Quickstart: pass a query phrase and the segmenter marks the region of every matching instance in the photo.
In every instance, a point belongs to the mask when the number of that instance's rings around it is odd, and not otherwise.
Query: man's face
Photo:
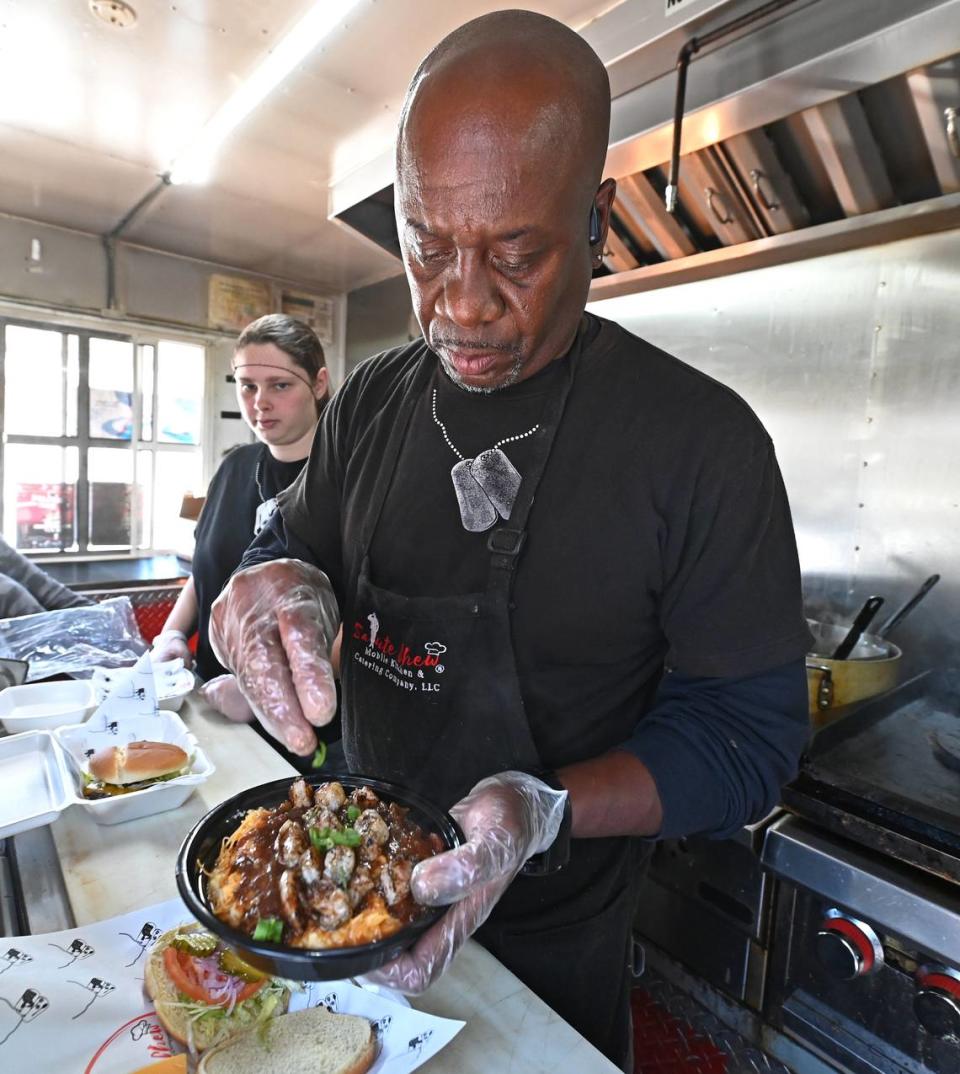
[[[569,349],[585,304],[591,275],[587,213],[584,209],[583,189],[568,155],[558,151],[555,137],[532,135],[508,113],[496,107],[469,115],[434,104],[422,108],[408,126],[398,171],[397,194],[398,230],[415,311],[425,336],[453,381],[470,391],[491,392],[528,378]]]

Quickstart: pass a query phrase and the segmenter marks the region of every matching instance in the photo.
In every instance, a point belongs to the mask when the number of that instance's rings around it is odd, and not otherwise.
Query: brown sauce
[[[364,861],[359,847],[355,849],[357,867],[368,865],[374,882],[371,890],[352,905],[350,919],[325,928],[307,904],[299,872],[296,881],[299,913],[294,923],[281,898],[281,877],[288,868],[279,859],[275,848],[280,830],[287,820],[297,821],[309,836],[311,806],[294,805],[289,798],[273,809],[254,810],[225,842],[211,877],[210,893],[215,914],[251,936],[260,920],[273,918],[284,922],[283,941],[287,945],[313,947],[343,946],[369,942],[392,933],[420,917],[425,910],[407,893],[398,898],[388,907],[380,871],[398,863],[403,870],[445,849],[438,834],[426,831],[409,817],[407,807],[381,801],[366,787],[347,795],[342,806],[333,812],[343,829],[354,828],[347,809],[374,809],[387,826],[388,836],[373,859]],[[320,849],[316,854],[322,868],[328,852]],[[300,780],[290,789],[292,799]]]

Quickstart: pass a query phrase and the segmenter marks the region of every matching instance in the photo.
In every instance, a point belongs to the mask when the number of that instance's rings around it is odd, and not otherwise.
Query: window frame
[[[201,335],[162,329],[120,331],[111,323],[78,325],[69,320],[33,319],[0,312],[0,474],[4,473],[7,445],[17,444],[77,448],[78,464],[75,504],[76,547],[56,550],[18,549],[26,557],[45,561],[70,557],[97,558],[135,558],[174,551],[154,546],[155,512],[153,502],[149,511],[151,528],[150,543],[142,547],[144,514],[139,508],[139,497],[133,492],[131,506],[130,546],[90,547],[90,485],[88,477],[88,451],[92,448],[132,452],[133,489],[139,485],[142,472],[140,451],[149,451],[153,470],[150,483],[151,499],[156,495],[156,461],[158,452],[180,452],[196,457],[203,471],[208,433],[206,420],[202,421],[199,442],[193,445],[159,440],[158,401],[158,374],[159,346],[160,342],[178,342],[200,347],[203,352],[203,395],[201,412],[206,418],[209,389],[211,353],[210,340]],[[76,406],[77,434],[54,436],[6,433],[6,330],[8,326],[59,332],[62,337],[62,353],[65,371],[69,335],[77,336],[78,378]],[[132,432],[129,440],[90,436],[90,402],[89,363],[91,338],[114,340],[131,344],[133,361]],[[147,346],[153,349],[153,372],[151,394],[151,439],[142,439],[144,405],[142,375],[142,353]],[[0,480],[0,525],[5,517],[5,482]],[[65,391],[63,403],[65,429],[68,402]]]

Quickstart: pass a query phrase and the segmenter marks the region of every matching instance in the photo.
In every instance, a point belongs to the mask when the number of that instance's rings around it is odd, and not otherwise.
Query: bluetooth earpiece
[[[592,247],[601,241],[601,228],[599,212],[595,202],[591,206],[589,221],[589,243]]]

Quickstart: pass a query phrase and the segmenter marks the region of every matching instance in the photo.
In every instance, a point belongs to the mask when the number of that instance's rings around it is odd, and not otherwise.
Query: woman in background
[[[207,682],[201,691],[209,702],[230,718],[249,721],[253,717],[233,678],[218,662],[209,643],[208,629],[211,606],[252,540],[276,509],[276,495],[297,477],[306,461],[319,417],[329,398],[329,382],[322,345],[308,325],[283,314],[270,314],[250,323],[237,339],[232,366],[242,415],[259,442],[231,449],[212,478],[196,529],[192,572],[153,647],[155,661],[182,658],[188,667],[194,663],[186,640],[197,630],[198,636],[195,666],[199,676]]]

